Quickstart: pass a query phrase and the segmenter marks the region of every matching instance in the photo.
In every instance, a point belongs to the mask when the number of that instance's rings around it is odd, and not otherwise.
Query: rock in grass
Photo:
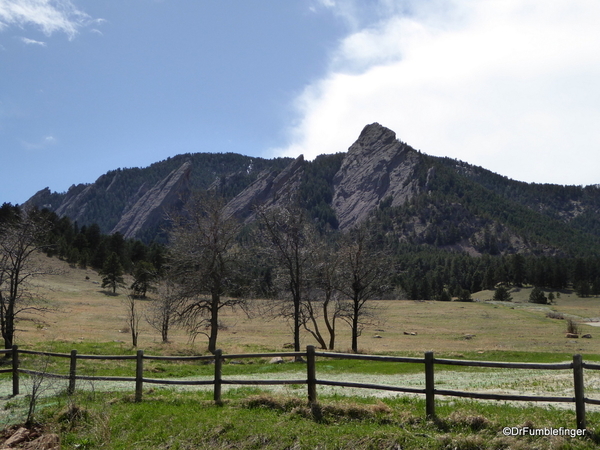
[[[30,432],[27,428],[21,427],[9,438],[8,438],[4,444],[4,447],[10,448],[15,446],[25,441],[29,438]]]

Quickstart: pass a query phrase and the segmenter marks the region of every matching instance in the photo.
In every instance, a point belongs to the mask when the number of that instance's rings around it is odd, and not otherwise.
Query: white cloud
[[[20,141],[21,147],[26,150],[43,150],[55,145],[58,141],[55,137],[51,135],[47,135],[41,139],[34,142],[27,141],[23,140]]]
[[[31,45],[37,45],[45,47],[46,45],[46,43],[42,41],[39,41],[23,37],[20,40],[26,44]]]
[[[77,33],[79,28],[89,23],[91,19],[90,16],[76,8],[70,0],[0,0],[0,30],[13,26],[22,28],[28,25],[32,25],[40,30],[48,36],[56,32],[64,32],[71,40]]]
[[[310,84],[296,100],[299,121],[290,131],[290,144],[276,153],[294,156],[302,153],[309,159],[319,154],[346,150],[366,124],[377,121],[394,130],[400,139],[428,154],[454,157],[520,180],[569,184],[600,184],[597,168],[600,163],[600,108],[600,86],[597,81],[600,75],[600,5],[596,0],[503,0],[482,2],[471,0],[380,1],[368,24],[358,1],[322,0],[350,25],[351,31],[332,56],[330,70],[323,78]]]

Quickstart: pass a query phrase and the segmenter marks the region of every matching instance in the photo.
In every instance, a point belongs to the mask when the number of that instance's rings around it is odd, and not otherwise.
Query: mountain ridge
[[[179,155],[143,169],[118,169],[101,176],[94,184],[73,186],[64,194],[53,193],[47,188],[35,194],[26,204],[49,209],[84,224],[96,221],[105,232],[112,231],[150,241],[155,239],[163,213],[192,190],[215,189],[228,200],[227,207],[230,213],[249,223],[253,220],[253,208],[259,204],[269,208],[283,206],[295,194],[320,228],[347,230],[364,222],[386,242],[436,246],[476,254],[498,254],[525,253],[553,255],[595,252],[600,248],[600,188],[596,186],[566,186],[519,182],[458,160],[426,155],[401,142],[393,131],[376,122],[364,127],[355,143],[344,153],[322,155],[311,161],[287,158],[263,159],[234,154],[212,154],[202,153]],[[188,162],[188,182],[166,189],[168,177]],[[168,201],[150,200],[147,194],[153,189]],[[120,222],[137,223],[133,228],[118,226]]]

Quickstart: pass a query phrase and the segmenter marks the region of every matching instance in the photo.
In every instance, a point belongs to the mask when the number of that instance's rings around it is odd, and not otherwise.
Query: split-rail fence
[[[583,370],[600,370],[600,364],[584,362],[580,354],[574,355],[572,362],[558,363],[524,363],[458,360],[435,358],[433,352],[425,352],[424,358],[368,355],[316,351],[314,346],[307,346],[306,352],[288,352],[241,354],[223,354],[221,350],[216,350],[213,355],[199,356],[157,356],[145,355],[143,350],[138,350],[136,355],[83,355],[74,350],[69,354],[27,350],[22,350],[13,345],[12,349],[0,350],[0,354],[10,354],[12,358],[12,368],[2,369],[0,373],[12,373],[13,395],[19,395],[19,374],[25,374],[65,379],[69,381],[67,392],[71,394],[75,391],[76,380],[135,382],[135,401],[142,402],[143,384],[181,385],[213,385],[214,400],[218,405],[222,402],[222,385],[267,385],[306,384],[308,401],[312,403],[317,401],[317,385],[372,389],[425,395],[427,417],[435,417],[435,395],[489,400],[537,402],[575,403],[577,429],[586,429],[585,404],[600,405],[600,400],[585,397]],[[435,388],[434,365],[445,365],[498,368],[552,370],[572,370],[573,375],[574,397],[561,397],[468,392]],[[316,372],[316,357],[402,363],[424,363],[425,388],[416,388],[318,379]],[[275,357],[291,357],[298,360],[306,358],[306,378],[293,380],[236,380],[222,377],[222,365],[224,360],[235,360],[247,358],[272,358]],[[143,374],[144,368],[144,360],[183,361],[201,361],[214,364],[214,376],[212,380],[181,380],[145,378]],[[91,376],[77,375],[77,363],[79,359],[96,360],[136,360],[135,377]],[[70,369],[68,375],[54,374],[19,368],[19,354],[24,354],[64,358],[70,358]]]

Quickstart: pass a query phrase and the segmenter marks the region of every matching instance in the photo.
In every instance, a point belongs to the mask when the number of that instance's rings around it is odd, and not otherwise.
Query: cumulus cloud
[[[70,0],[2,0],[0,3],[0,30],[5,29],[11,26],[16,26],[22,28],[28,25],[32,25],[40,30],[48,36],[56,32],[64,32],[71,40],[77,33],[79,28],[89,23],[91,19],[90,16],[76,8]]]
[[[431,0],[409,1],[380,0],[377,7],[365,12],[359,1],[322,0],[321,5],[331,9],[348,24],[349,31],[332,56],[329,70],[323,77],[307,86],[295,103],[299,121],[289,130],[289,144],[275,153],[293,156],[303,153],[309,159],[319,154],[346,150],[367,123],[378,122],[394,130],[400,139],[429,154],[458,158],[520,180],[569,184],[600,184],[596,168],[600,160],[599,98],[600,50],[600,3],[594,0],[510,0],[481,2],[469,0]]]

